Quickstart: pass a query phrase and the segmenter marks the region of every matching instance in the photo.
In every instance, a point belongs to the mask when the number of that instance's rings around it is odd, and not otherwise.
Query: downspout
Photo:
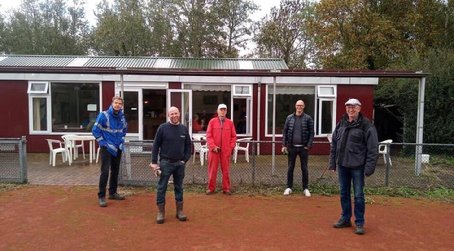
[[[273,140],[272,147],[272,175],[276,174],[275,173],[275,133],[276,115],[276,75],[274,75],[273,78],[273,112],[272,116],[273,120],[272,133],[272,142]]]
[[[258,85],[257,100],[257,127],[256,132],[257,138],[256,136],[258,143],[260,140],[260,132],[261,134],[260,127],[260,123],[261,123],[260,119],[261,109],[260,111],[261,95],[261,81],[262,80],[258,81]],[[256,151],[258,156],[260,153],[260,144],[257,144],[256,147]]]

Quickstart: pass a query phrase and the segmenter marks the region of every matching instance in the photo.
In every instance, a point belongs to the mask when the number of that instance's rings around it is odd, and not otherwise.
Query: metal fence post
[[[22,183],[26,183],[28,182],[27,175],[27,168],[28,170],[27,164],[26,137],[24,136],[23,135],[19,141],[18,140],[19,152],[19,160],[21,169],[20,174],[20,182]]]
[[[257,149],[256,144],[258,143],[253,141],[252,144],[252,184],[254,187],[255,183],[256,167],[256,151]]]

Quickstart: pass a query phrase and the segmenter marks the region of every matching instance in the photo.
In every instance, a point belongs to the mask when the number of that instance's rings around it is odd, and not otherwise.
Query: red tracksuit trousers
[[[216,186],[217,174],[218,170],[219,162],[221,162],[222,180],[222,190],[225,191],[230,191],[230,179],[229,175],[230,163],[230,154],[221,153],[217,153],[210,151],[208,155],[208,189],[211,191],[215,191]]]

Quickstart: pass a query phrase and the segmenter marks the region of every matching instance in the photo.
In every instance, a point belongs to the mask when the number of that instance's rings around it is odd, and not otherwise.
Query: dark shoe
[[[187,216],[183,213],[183,202],[178,202],[177,200],[176,205],[177,212],[176,213],[176,218],[180,221],[185,221],[187,220]]]
[[[157,225],[158,224],[162,224],[164,223],[165,215],[165,204],[159,204],[157,205],[158,209],[158,212],[156,220]]]
[[[356,227],[355,234],[361,235],[365,234],[365,231],[363,226],[361,225],[357,226]]]
[[[227,190],[222,192],[226,195],[230,195],[233,193],[229,190]]]
[[[112,200],[125,200],[125,196],[121,195],[117,193],[111,195],[109,195],[109,199]]]
[[[107,207],[107,203],[105,198],[103,197],[101,198],[99,198],[98,203],[99,201],[99,206],[102,207]]]
[[[350,227],[352,226],[351,221],[347,221],[341,218],[342,219],[338,219],[340,220],[332,226],[335,228],[343,228]]]
[[[210,195],[215,193],[215,192],[210,190],[206,190],[206,195]]]

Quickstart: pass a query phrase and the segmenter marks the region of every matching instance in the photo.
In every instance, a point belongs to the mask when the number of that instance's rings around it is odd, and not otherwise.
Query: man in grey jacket
[[[356,99],[350,99],[345,103],[346,109],[346,113],[338,123],[332,137],[332,141],[330,153],[329,169],[335,171],[337,166],[340,190],[340,198],[342,213],[338,222],[334,224],[334,228],[343,228],[352,226],[350,219],[352,215],[351,196],[351,185],[353,182],[354,198],[354,210],[356,230],[355,234],[365,234],[364,225],[365,204],[364,189],[364,175],[369,176],[373,174],[375,169],[378,155],[378,141],[376,129],[370,121],[360,113],[361,107],[360,101]]]
[[[283,130],[282,145],[281,151],[288,154],[287,186],[284,192],[284,195],[289,195],[292,193],[293,185],[293,175],[297,156],[299,156],[301,164],[303,192],[307,198],[311,196],[308,186],[308,153],[313,144],[314,130],[314,123],[312,117],[305,113],[304,112],[305,105],[302,100],[298,100],[295,105],[295,112],[289,115],[286,119]]]

